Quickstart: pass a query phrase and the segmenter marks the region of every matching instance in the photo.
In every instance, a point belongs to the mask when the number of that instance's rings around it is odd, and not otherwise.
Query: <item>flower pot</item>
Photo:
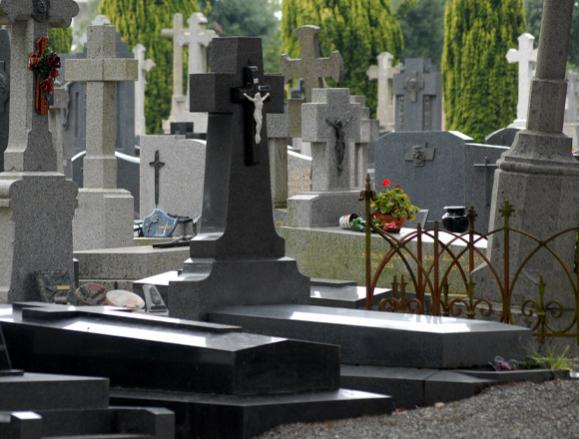
[[[394,233],[398,233],[407,220],[407,217],[397,218],[390,215],[379,212],[373,212],[373,218],[379,221],[383,225],[386,232]]]
[[[463,206],[448,206],[444,207],[445,213],[442,218],[443,227],[448,231],[454,233],[463,233],[467,231],[469,226],[469,222],[466,213],[466,208]]]

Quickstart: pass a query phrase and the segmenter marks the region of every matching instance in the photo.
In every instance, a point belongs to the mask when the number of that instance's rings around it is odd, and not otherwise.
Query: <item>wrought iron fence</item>
[[[527,320],[539,342],[543,344],[548,337],[574,337],[579,346],[579,248],[579,225],[557,233],[547,239],[540,239],[524,231],[511,227],[510,222],[514,209],[507,200],[500,209],[503,220],[502,227],[483,234],[475,233],[477,213],[473,207],[468,210],[469,230],[461,234],[446,232],[450,238],[443,241],[439,238],[442,231],[439,224],[435,222],[433,230],[424,230],[419,223],[417,229],[401,237],[397,237],[384,231],[375,225],[372,216],[371,203],[375,195],[368,176],[360,198],[365,201],[366,230],[366,307],[372,310],[376,304],[379,310],[456,317],[463,316],[470,319],[498,316],[501,322],[512,324]],[[568,283],[573,307],[567,309],[560,301],[546,299],[544,277],[540,277],[535,298],[527,298],[519,304],[513,304],[513,293],[522,276],[523,271],[535,255],[544,250],[556,261]],[[395,257],[399,258],[407,274],[394,277],[390,296],[374,304],[374,292],[381,276],[387,266]],[[475,270],[477,258],[486,264],[499,293],[499,302],[478,295],[472,275]],[[516,234],[535,244],[515,270],[511,269],[511,242]],[[574,267],[569,265],[552,247],[555,241],[567,235],[574,235],[575,245]],[[480,244],[484,241],[488,242],[493,235],[502,239],[502,250],[500,268],[493,264]],[[376,267],[372,268],[372,233],[379,234],[390,246]],[[453,271],[457,273],[463,289],[459,296],[450,295],[449,276]],[[426,238],[432,241],[432,258],[424,258]],[[450,264],[442,264],[443,255]],[[458,249],[454,249],[456,243],[463,243]],[[516,310],[517,319],[513,318]]]

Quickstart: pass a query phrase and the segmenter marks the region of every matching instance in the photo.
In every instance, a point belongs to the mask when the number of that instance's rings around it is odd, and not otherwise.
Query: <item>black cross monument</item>
[[[209,52],[210,73],[190,75],[190,112],[209,112],[203,209],[200,234],[190,244],[190,256],[179,279],[170,284],[168,302],[171,316],[201,319],[212,309],[219,306],[291,303],[305,303],[309,297],[309,280],[299,273],[295,261],[285,257],[285,242],[276,232],[273,221],[266,125],[267,114],[284,112],[284,78],[280,76],[264,76],[263,69],[261,39],[257,38],[219,38],[212,41]]]

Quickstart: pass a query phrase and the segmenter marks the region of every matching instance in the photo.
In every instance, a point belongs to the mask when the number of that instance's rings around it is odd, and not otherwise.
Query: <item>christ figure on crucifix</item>
[[[255,141],[256,145],[261,144],[261,131],[263,123],[263,109],[265,101],[270,97],[270,93],[266,93],[263,97],[260,92],[256,92],[253,98],[247,94],[243,93],[244,97],[254,104],[254,117],[256,128],[255,137]]]

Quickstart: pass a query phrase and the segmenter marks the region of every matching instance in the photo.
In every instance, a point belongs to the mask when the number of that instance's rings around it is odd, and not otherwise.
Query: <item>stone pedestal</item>
[[[296,195],[290,198],[288,202],[288,224],[292,227],[314,228],[319,227],[334,227],[338,225],[339,219],[342,216],[353,213],[362,213],[364,208],[363,202],[359,201],[360,191],[357,191],[344,191],[312,192]]]
[[[43,173],[25,172],[21,173],[0,173],[0,239],[3,243],[0,255],[0,302],[13,301],[40,301],[33,273],[56,271],[68,273],[73,280],[72,236],[71,231],[77,191],[76,185],[60,174],[47,172]]]

